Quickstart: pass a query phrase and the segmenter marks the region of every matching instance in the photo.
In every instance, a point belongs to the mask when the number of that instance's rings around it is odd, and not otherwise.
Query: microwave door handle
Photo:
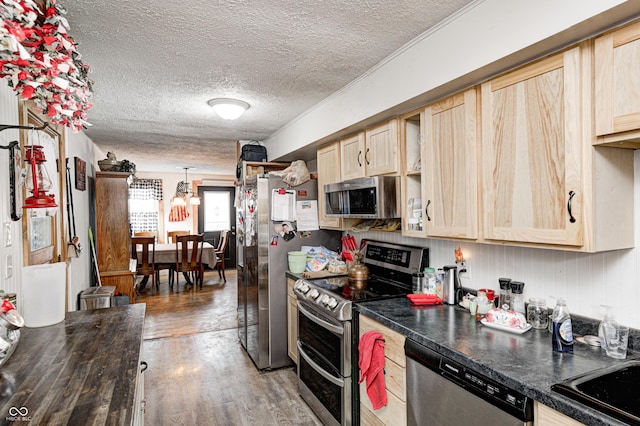
[[[345,191],[340,191],[339,194],[339,211],[341,214],[345,214],[345,203],[344,199]]]

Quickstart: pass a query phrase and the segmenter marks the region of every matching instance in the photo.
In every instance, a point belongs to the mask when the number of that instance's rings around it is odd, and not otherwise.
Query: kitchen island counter
[[[622,425],[623,423],[550,390],[551,385],[576,375],[621,362],[607,357],[600,348],[574,343],[574,353],[555,353],[551,347],[551,336],[548,331],[533,329],[523,334],[516,334],[486,327],[472,317],[467,310],[457,306],[438,305],[434,306],[413,306],[407,298],[394,299],[358,303],[356,310],[415,341],[524,394],[528,397],[586,424]]]
[[[2,386],[0,397],[0,417],[5,425],[28,420],[28,424],[108,424],[129,425],[133,423],[138,386],[145,308],[145,304],[134,304],[114,308],[68,312],[63,322],[47,327],[21,329],[21,338],[14,353],[4,366],[0,367],[0,374]]]

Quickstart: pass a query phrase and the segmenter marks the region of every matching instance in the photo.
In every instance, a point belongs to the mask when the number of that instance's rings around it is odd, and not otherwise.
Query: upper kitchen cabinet
[[[399,169],[398,142],[398,129],[397,120],[393,119],[383,124],[379,125],[340,141],[341,149],[341,180],[346,180],[363,177],[398,173]]]
[[[423,154],[423,191],[422,200],[424,207],[424,223],[426,227],[427,236],[467,239],[478,239],[478,163],[477,154],[479,141],[478,137],[477,100],[477,89],[473,88],[430,105],[425,110],[422,133],[424,141]]]
[[[421,132],[424,115],[424,109],[418,111],[410,112],[399,118],[400,128],[400,137],[403,151],[401,156],[403,160],[402,173],[402,199],[401,203],[402,209],[402,234],[407,236],[420,237],[426,237],[423,219],[422,199],[423,195],[423,159],[422,148],[424,144]]]
[[[366,175],[365,163],[365,132],[360,132],[351,136],[341,140],[339,143],[339,154],[341,161],[339,170],[342,180],[348,180],[363,177]]]
[[[633,151],[602,147],[594,148],[591,115],[592,52],[588,42],[522,67],[482,84],[482,184],[484,237],[487,241],[553,247],[592,252],[633,247]]]
[[[318,175],[317,179],[318,191],[319,227],[326,229],[341,229],[342,225],[342,219],[335,217],[325,217],[326,207],[325,208],[324,186],[326,184],[341,182],[340,162],[340,142],[335,142],[328,145],[324,146],[317,150],[317,169]]]
[[[598,143],[617,146],[639,148],[640,146],[640,21],[604,34],[595,39],[595,103],[596,134],[603,137],[598,139]]]

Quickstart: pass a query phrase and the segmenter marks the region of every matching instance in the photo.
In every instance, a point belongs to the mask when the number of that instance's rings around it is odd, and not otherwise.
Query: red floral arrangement
[[[90,125],[87,121],[87,110],[93,105],[88,101],[92,91],[92,82],[88,77],[90,70],[89,66],[82,62],[73,39],[66,34],[69,28],[67,20],[62,16],[66,11],[53,0],[45,0],[43,13],[34,0],[3,0],[0,4],[0,15],[3,21],[0,31],[0,78],[8,77],[8,83],[21,97],[33,100],[37,108],[49,116],[49,121],[69,127],[75,132]]]

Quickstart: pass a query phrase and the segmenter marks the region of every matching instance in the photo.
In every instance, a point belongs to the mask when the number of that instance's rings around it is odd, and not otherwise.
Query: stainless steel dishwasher
[[[468,425],[480,426],[515,425],[531,425],[533,420],[533,400],[470,369],[414,341],[407,339],[405,344],[407,393],[407,425],[445,425],[449,426]]]

